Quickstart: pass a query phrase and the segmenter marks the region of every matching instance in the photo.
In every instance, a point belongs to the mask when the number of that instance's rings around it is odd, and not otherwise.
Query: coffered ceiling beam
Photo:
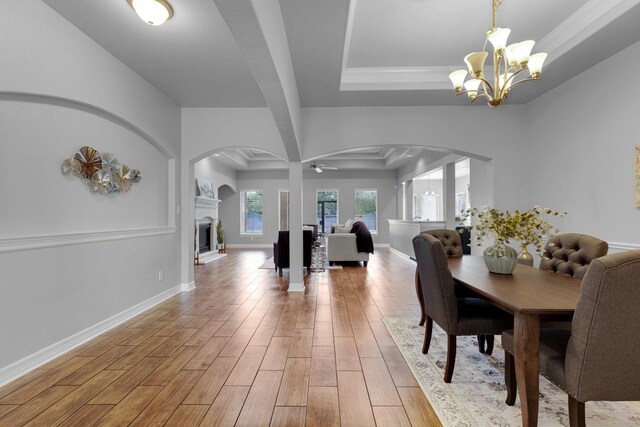
[[[282,139],[289,161],[301,162],[301,152],[299,138],[301,134],[301,107],[283,21],[278,0],[261,0],[253,2],[249,0],[213,0],[244,55],[270,109]]]
[[[402,159],[407,157],[408,154],[410,154],[411,148],[407,148],[403,149],[399,149],[394,152],[385,159],[385,166],[388,167],[394,163]]]
[[[249,162],[246,158],[236,151],[224,151],[222,154],[231,160],[244,168],[246,168],[249,166]]]

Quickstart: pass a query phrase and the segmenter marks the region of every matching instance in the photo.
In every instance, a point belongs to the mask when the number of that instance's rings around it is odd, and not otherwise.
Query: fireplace
[[[211,230],[212,224],[208,222],[204,222],[199,224],[199,240],[198,244],[199,246],[199,253],[205,253],[211,251]]]

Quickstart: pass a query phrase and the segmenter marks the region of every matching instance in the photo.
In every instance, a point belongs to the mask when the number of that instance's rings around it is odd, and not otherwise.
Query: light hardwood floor
[[[196,289],[172,298],[137,317],[39,368],[0,389],[0,426],[247,426],[440,426],[439,422],[382,321],[383,316],[402,316],[419,314],[413,282],[415,266],[381,248],[371,259],[367,268],[355,265],[306,276],[306,292],[286,293],[286,278],[280,278],[275,271],[257,268],[271,255],[265,250],[231,250],[227,257],[207,265],[196,267]]]

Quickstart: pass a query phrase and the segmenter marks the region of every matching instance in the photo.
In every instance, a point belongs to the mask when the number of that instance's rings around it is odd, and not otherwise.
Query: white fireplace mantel
[[[210,219],[218,219],[218,206],[221,200],[217,199],[213,199],[202,197],[195,197],[195,220]]]

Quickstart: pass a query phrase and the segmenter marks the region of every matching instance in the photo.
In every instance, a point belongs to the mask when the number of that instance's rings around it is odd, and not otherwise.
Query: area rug
[[[446,359],[446,334],[434,324],[432,341],[428,355],[423,355],[421,351],[425,328],[418,326],[418,318],[385,318],[384,322],[414,374],[424,392],[444,426],[501,426],[505,427],[521,425],[520,403],[518,398],[515,406],[510,407],[505,404],[506,392],[503,375],[504,369],[504,354],[497,336],[492,357],[478,352],[476,337],[457,337],[457,358],[452,382],[448,384],[444,383],[443,378]],[[631,426],[640,425],[640,402],[586,402],[586,424],[590,427]],[[540,383],[539,426],[569,426],[566,394],[541,376]]]
[[[275,267],[274,266],[274,258],[273,256],[269,258],[259,267],[257,268],[261,269],[272,269],[272,271]]]
[[[265,269],[274,270],[275,272],[274,262],[274,258],[270,257],[259,267],[257,268],[261,269]],[[325,270],[334,269],[342,269],[342,266],[337,265],[331,266],[327,265],[329,264],[325,264]]]

